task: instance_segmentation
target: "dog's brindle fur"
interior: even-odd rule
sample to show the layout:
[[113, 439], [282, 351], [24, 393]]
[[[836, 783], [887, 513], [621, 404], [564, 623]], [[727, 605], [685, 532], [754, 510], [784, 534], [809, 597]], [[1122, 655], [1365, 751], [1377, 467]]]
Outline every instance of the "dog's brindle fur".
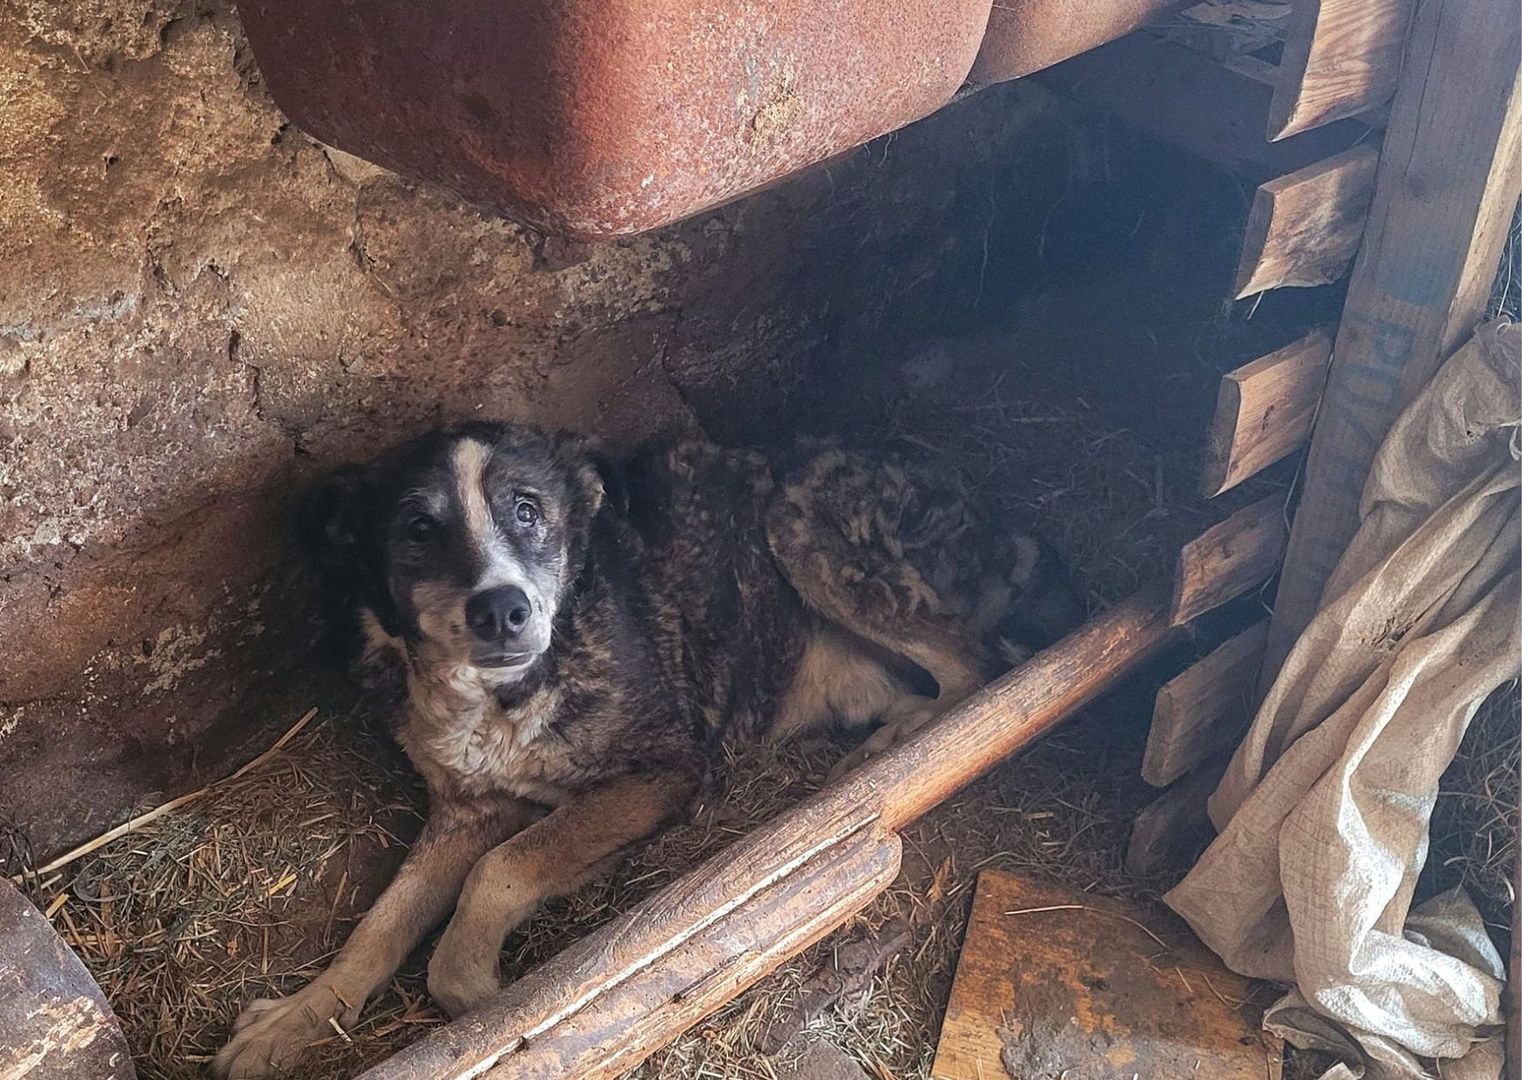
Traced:
[[[430, 791], [428, 820], [401, 869], [326, 970], [294, 996], [250, 1003], [212, 1069], [218, 1077], [257, 1077], [287, 1067], [309, 1043], [349, 1024], [427, 932], [454, 910], [428, 967], [429, 992], [451, 1016], [471, 1010], [498, 988], [497, 958], [506, 935], [547, 898], [571, 890], [686, 807], [704, 788], [725, 737], [790, 733], [831, 719], [853, 727], [884, 721], [844, 768], [910, 732], [1074, 621], [1073, 591], [1044, 543], [981, 521], [959, 489], [901, 465], [825, 449], [777, 478], [765, 458], [693, 443], [654, 449], [609, 466], [579, 439], [504, 425], [473, 424], [417, 439], [367, 467], [342, 470], [313, 499], [312, 534], [321, 564], [363, 627], [368, 661], [400, 663], [407, 685], [395, 732]], [[522, 627], [506, 641], [471, 632], [465, 605], [487, 588], [520, 588]]]

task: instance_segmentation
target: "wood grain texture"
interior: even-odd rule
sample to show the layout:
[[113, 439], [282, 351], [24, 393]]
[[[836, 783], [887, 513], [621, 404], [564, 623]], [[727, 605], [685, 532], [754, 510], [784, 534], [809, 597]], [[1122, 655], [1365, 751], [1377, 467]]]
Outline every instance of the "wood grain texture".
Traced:
[[1214, 831], [1208, 815], [1208, 799], [1218, 785], [1231, 755], [1222, 753], [1204, 762], [1161, 794], [1138, 813], [1132, 827], [1125, 858], [1125, 870], [1134, 878], [1146, 878], [1164, 871], [1180, 870], [1190, 865], [1213, 837]]
[[1365, 140], [1370, 128], [1356, 120], [1330, 125], [1294, 138], [1269, 143], [1262, 130], [1274, 89], [1241, 65], [1228, 67], [1188, 47], [1156, 39], [1144, 31], [1106, 45], [1042, 72], [1035, 79], [1095, 110], [1111, 115], [1139, 130], [1255, 181], [1265, 181], [1313, 164]]
[[1155, 787], [1167, 787], [1212, 755], [1235, 745], [1251, 717], [1253, 688], [1269, 625], [1266, 618], [1222, 645], [1161, 687], [1155, 699], [1154, 713], [1142, 765], [1142, 777]]
[[1269, 578], [1278, 569], [1285, 546], [1284, 496], [1275, 494], [1244, 508], [1184, 546], [1177, 561], [1171, 619], [1179, 626], [1251, 590]]
[[1483, 315], [1522, 179], [1522, 111], [1519, 107], [1518, 75], [1522, 60], [1522, 36], [1514, 0], [1426, 0], [1416, 14], [1375, 181], [1375, 193], [1361, 249], [1353, 271], [1307, 461], [1304, 485], [1280, 581], [1260, 689], [1276, 673], [1288, 649], [1318, 608], [1325, 583], [1357, 527], [1359, 502], [1371, 460], [1397, 415], [1465, 339]]
[[1259, 186], [1247, 221], [1234, 289], [1237, 300], [1272, 288], [1320, 286], [1342, 278], [1356, 255], [1372, 198], [1378, 151], [1373, 144], [1363, 144]]
[[1384, 103], [1395, 91], [1401, 68], [1402, 50], [1415, 0], [1295, 0], [1291, 7], [1289, 24], [1268, 119], [1268, 137], [1280, 139], [1368, 111]]
[[1224, 376], [1219, 387], [1216, 410], [1210, 428], [1202, 488], [1205, 497], [1217, 496], [1292, 453], [1308, 439], [1324, 383], [1331, 347], [1331, 333], [1318, 328], [1295, 342], [1240, 367]]
[[981, 873], [931, 1074], [935, 1080], [1002, 1080], [1009, 1077], [1200, 1077], [1266, 1080], [1278, 1051], [1256, 1030], [1251, 1011], [1230, 1004], [1253, 998], [1251, 982], [1230, 972], [1170, 913], [1036, 882], [998, 871]]
[[[494, 1080], [543, 1075], [603, 1076], [610, 1060], [622, 1069], [632, 1066], [817, 937], [815, 910], [834, 904], [835, 890], [855, 889], [851, 873], [819, 878], [821, 861], [832, 865], [860, 845], [877, 844], [1011, 753], [1054, 726], [1175, 637], [1164, 590], [1147, 590], [1106, 612], [895, 747], [731, 846], [725, 852], [605, 927], [594, 932], [504, 991], [482, 1010], [443, 1027], [363, 1075], [368, 1080], [414, 1080], [492, 1076]], [[835, 884], [798, 892], [804, 881]], [[750, 927], [765, 917], [765, 934]], [[565, 1071], [545, 1074], [546, 1062]], [[765, 897], [785, 897], [769, 908]]]

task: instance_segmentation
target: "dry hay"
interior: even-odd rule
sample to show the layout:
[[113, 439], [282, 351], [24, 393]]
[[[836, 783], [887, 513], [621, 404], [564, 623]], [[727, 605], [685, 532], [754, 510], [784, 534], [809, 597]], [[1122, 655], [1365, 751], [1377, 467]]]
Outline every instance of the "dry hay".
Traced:
[[[394, 755], [358, 726], [319, 721], [260, 767], [211, 788], [205, 796], [99, 848], [54, 874], [28, 877], [23, 886], [88, 965], [122, 1023], [143, 1080], [201, 1077], [241, 1000], [290, 988], [318, 971], [368, 902], [377, 862], [396, 865], [418, 820], [410, 782], [398, 783]], [[365, 1022], [366, 1032], [388, 1034], [432, 1020], [432, 1014], [393, 993]]]
[[1462, 885], [1471, 894], [1498, 940], [1507, 934], [1516, 900], [1514, 883], [1519, 859], [1519, 804], [1522, 800], [1522, 697], [1514, 680], [1493, 693], [1476, 714], [1454, 760], [1442, 778], [1439, 799], [1432, 818], [1429, 889]]
[[[122, 1019], [144, 1080], [199, 1077], [245, 998], [291, 991], [321, 968], [389, 875], [416, 823], [421, 794], [386, 739], [352, 716], [326, 717], [263, 767], [83, 859], [58, 880], [32, 884], [32, 894], [90, 965]], [[854, 919], [846, 934], [907, 918], [915, 928], [910, 943], [879, 972], [868, 991], [827, 1010], [775, 1058], [757, 1048], [845, 933], [831, 936], [657, 1054], [631, 1075], [652, 1080], [770, 1078], [811, 1039], [827, 1037], [880, 1077], [926, 1078], [978, 871], [990, 865], [1098, 893], [1150, 900], [1170, 881], [1131, 881], [1121, 866], [1129, 821], [1151, 795], [1136, 773], [1151, 706], [1147, 685], [1112, 694], [906, 830], [904, 872], [889, 890]], [[1194, 493], [1198, 467], [1197, 435], [1162, 439], [1103, 422], [1113, 411], [1081, 387], [1044, 385], [1041, 365], [1021, 365], [999, 350], [993, 370], [960, 360], [955, 385], [888, 395], [854, 435], [965, 468], [976, 493], [999, 511], [1038, 524], [1080, 570], [1096, 609], [1169, 570], [1178, 544], [1230, 511], [1231, 497], [1207, 506]], [[841, 746], [819, 737], [796, 745], [746, 747], [729, 762], [727, 795], [700, 819], [672, 829], [632, 855], [606, 880], [549, 905], [507, 941], [502, 970], [511, 979], [654, 892], [818, 787]], [[1502, 881], [1516, 841], [1516, 732], [1495, 721], [1492, 707], [1477, 722], [1452, 779], [1464, 817], [1435, 837], [1433, 858], [1473, 882]], [[423, 985], [424, 947], [352, 1030], [324, 1041], [301, 1073], [313, 1077], [352, 1076], [440, 1022]], [[1260, 498], [1273, 479], [1256, 481], [1231, 498]]]
[[[353, 717], [331, 716], [304, 732], [268, 764], [92, 853], [55, 880], [31, 883], [33, 896], [85, 959], [120, 1015], [144, 1080], [178, 1080], [201, 1075], [244, 999], [291, 991], [320, 970], [392, 871], [416, 822], [422, 795], [384, 737]], [[913, 915], [915, 937], [862, 998], [829, 1010], [810, 1027], [895, 1078], [926, 1076], [977, 871], [987, 865], [1034, 874], [1082, 889], [1150, 897], [1153, 884], [1130, 882], [1121, 867], [1127, 823], [1149, 793], [1136, 774], [1151, 701], [1144, 688], [1111, 698], [939, 808], [905, 832], [905, 871], [891, 889], [853, 921], [857, 929]], [[1062, 382], [1042, 386], [1039, 364], [1023, 368], [988, 343], [971, 343], [993, 366], [962, 358], [955, 378], [934, 393], [891, 394], [853, 436], [959, 465], [991, 508], [1039, 524], [1082, 574], [1096, 609], [1169, 570], [1178, 543], [1219, 518], [1227, 508], [1203, 506], [1194, 493], [1198, 465], [1196, 437], [1160, 444], [1104, 421], [1108, 411]], [[549, 905], [507, 941], [502, 968], [510, 979], [660, 888], [817, 787], [843, 747], [821, 738], [797, 745], [748, 747], [730, 762], [727, 795], [702, 819], [674, 828], [638, 852], [605, 881]], [[756, 1044], [832, 946], [827, 940], [637, 1069], [643, 1077], [771, 1077], [775, 1063], [757, 1054]], [[427, 948], [415, 955], [353, 1031], [325, 1040], [302, 1073], [315, 1077], [351, 1076], [440, 1022], [423, 985]]]

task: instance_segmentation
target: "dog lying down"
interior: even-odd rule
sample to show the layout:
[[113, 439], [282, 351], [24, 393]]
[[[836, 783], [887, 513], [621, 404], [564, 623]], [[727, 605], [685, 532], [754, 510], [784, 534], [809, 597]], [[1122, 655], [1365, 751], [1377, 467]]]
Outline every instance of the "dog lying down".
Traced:
[[211, 1069], [218, 1078], [264, 1077], [289, 1067], [308, 1044], [350, 1024], [418, 942], [453, 910], [428, 967], [429, 994], [452, 1017], [470, 1011], [498, 989], [497, 961], [505, 936], [546, 899], [574, 889], [685, 809], [707, 786], [724, 738], [781, 737], [828, 722], [874, 731], [836, 767], [837, 774], [897, 742], [1076, 623], [1079, 603], [1065, 571], [1045, 542], [985, 518], [953, 481], [899, 462], [825, 448], [786, 463], [697, 443], [668, 444], [610, 463], [583, 440], [509, 425], [472, 424], [420, 437], [366, 466], [342, 469], [311, 497], [308, 525], [321, 568], [354, 618], [366, 662], [404, 670], [406, 689], [394, 732], [428, 786], [429, 816], [405, 863], [326, 970], [293, 996], [250, 1002]]

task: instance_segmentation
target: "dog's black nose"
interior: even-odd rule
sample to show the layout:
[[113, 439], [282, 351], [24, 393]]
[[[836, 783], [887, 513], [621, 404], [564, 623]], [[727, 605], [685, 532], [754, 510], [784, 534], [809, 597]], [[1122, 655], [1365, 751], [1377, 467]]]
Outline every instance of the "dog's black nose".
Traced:
[[466, 606], [466, 621], [474, 636], [483, 641], [493, 642], [516, 637], [528, 623], [532, 613], [531, 604], [525, 592], [516, 586], [507, 585], [486, 589], [471, 595]]

